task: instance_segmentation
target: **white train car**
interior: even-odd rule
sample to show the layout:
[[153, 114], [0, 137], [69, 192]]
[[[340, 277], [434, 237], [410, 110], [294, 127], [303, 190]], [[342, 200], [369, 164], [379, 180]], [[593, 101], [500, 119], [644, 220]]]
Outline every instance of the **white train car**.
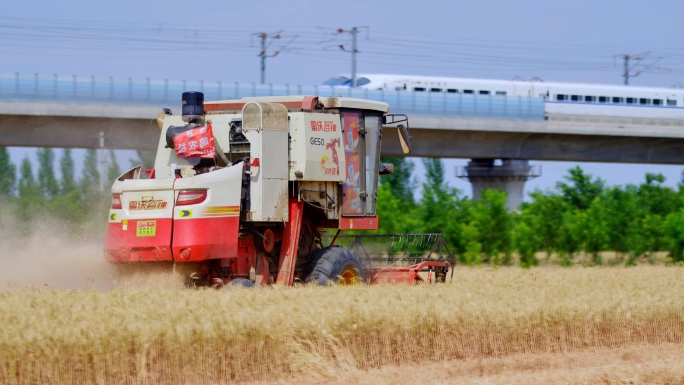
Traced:
[[[460, 94], [529, 96], [545, 98], [545, 113], [550, 114], [589, 115], [623, 117], [648, 118], [684, 119], [684, 89], [672, 89], [648, 87], [531, 81], [511, 81], [480, 79], [436, 77], [404, 75], [372, 74], [362, 74], [357, 77], [357, 87], [378, 90], [406, 91]], [[351, 79], [345, 76], [337, 76], [323, 83], [335, 87], [351, 87]]]

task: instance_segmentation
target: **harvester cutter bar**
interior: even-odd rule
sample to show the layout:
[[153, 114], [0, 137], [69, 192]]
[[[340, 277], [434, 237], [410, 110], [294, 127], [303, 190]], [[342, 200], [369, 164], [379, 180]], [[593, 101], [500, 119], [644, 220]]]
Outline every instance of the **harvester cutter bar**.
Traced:
[[[399, 280], [403, 282], [423, 279], [416, 275], [411, 276], [408, 272], [415, 271], [419, 272], [424, 269], [451, 268], [457, 261], [440, 233], [428, 233], [426, 234], [367, 234], [337, 235], [332, 239], [339, 245], [344, 246], [352, 250], [362, 262], [367, 271], [376, 274], [380, 272], [387, 278], [392, 270], [397, 277], [404, 276]], [[367, 273], [366, 278], [372, 278]], [[453, 268], [451, 277], [453, 280]], [[333, 238], [327, 236], [323, 238]]]

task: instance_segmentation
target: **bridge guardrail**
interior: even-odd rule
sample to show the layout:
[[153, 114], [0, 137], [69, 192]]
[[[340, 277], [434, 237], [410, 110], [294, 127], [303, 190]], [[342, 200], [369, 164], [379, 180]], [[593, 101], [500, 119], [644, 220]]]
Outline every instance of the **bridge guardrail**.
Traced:
[[323, 97], [334, 96], [357, 97], [389, 103], [393, 113], [400, 113], [437, 116], [455, 116], [499, 119], [544, 120], [544, 102], [543, 98], [498, 95], [454, 94], [450, 93], [372, 90], [346, 87], [287, 85], [260, 85], [253, 83], [231, 83], [198, 81], [194, 82], [144, 79], [136, 80], [129, 78], [123, 79], [50, 75], [52, 76], [28, 75], [16, 73], [11, 75], [0, 75], [0, 100], [76, 103], [95, 103], [173, 106], [179, 104], [182, 92], [189, 91], [199, 91], [205, 93], [205, 100], [239, 99], [243, 97], [296, 95], [309, 94]]

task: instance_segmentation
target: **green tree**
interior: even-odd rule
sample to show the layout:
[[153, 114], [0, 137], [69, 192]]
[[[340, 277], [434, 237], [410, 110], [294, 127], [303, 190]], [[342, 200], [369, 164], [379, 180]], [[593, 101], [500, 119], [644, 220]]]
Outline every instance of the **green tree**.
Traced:
[[655, 263], [654, 253], [658, 251], [666, 250], [668, 241], [665, 220], [661, 216], [653, 214], [648, 214], [641, 219], [639, 235], [637, 246], [634, 253], [636, 256], [645, 255], [651, 264]]
[[100, 177], [100, 173], [98, 169], [98, 157], [97, 150], [93, 149], [87, 149], [84, 160], [81, 178], [79, 182], [81, 188], [85, 194], [93, 194], [97, 192], [99, 188]]
[[677, 192], [670, 188], [662, 185], [666, 179], [662, 174], [647, 173], [645, 178], [646, 182], [640, 185], [637, 193], [640, 206], [648, 213], [655, 214], [664, 217], [670, 213], [675, 212], [683, 207], [683, 201]]
[[394, 195], [390, 187], [385, 184], [381, 184], [378, 189], [378, 199], [377, 208], [379, 229], [377, 230], [382, 234], [399, 234], [412, 232], [421, 227], [421, 222], [414, 214], [415, 208], [407, 207], [407, 203]]
[[581, 168], [578, 166], [568, 171], [570, 175], [563, 178], [570, 183], [558, 182], [557, 187], [568, 202], [574, 207], [580, 210], [586, 210], [599, 195], [603, 192], [605, 183], [600, 178], [592, 179], [591, 174], [585, 174]]
[[668, 249], [670, 253], [670, 257], [674, 263], [679, 263], [684, 262], [684, 209], [670, 214], [666, 217], [665, 224], [665, 228], [667, 232], [669, 240], [668, 245]]
[[8, 196], [14, 193], [15, 186], [16, 182], [16, 166], [11, 162], [8, 151], [6, 147], [0, 147], [0, 196]]
[[607, 189], [600, 199], [600, 203], [605, 214], [605, 230], [607, 237], [607, 249], [615, 252], [618, 254], [630, 253], [630, 257], [627, 263], [633, 263], [638, 246], [640, 235], [640, 226], [643, 215], [643, 210], [639, 203], [636, 186], [628, 186], [625, 188], [616, 187]]
[[100, 174], [98, 168], [98, 156], [97, 151], [93, 149], [86, 150], [86, 155], [84, 160], [82, 176], [79, 182], [81, 194], [83, 201], [83, 214], [84, 218], [104, 218], [109, 207], [111, 200], [110, 196], [106, 191], [108, 191], [107, 186], [105, 191], [100, 190]]
[[443, 230], [447, 222], [445, 214], [447, 211], [455, 209], [455, 202], [453, 198], [455, 192], [446, 185], [444, 181], [444, 175], [443, 162], [439, 159], [423, 159], [423, 164], [426, 169], [425, 181], [423, 184], [423, 192], [420, 203], [421, 203], [420, 217], [423, 226], [422, 231], [428, 233], [437, 233]]
[[525, 268], [529, 268], [538, 264], [538, 261], [535, 256], [536, 248], [535, 235], [534, 230], [523, 222], [521, 222], [516, 228], [513, 237], [513, 242], [520, 258], [519, 262], [521, 267]]
[[110, 160], [107, 172], [107, 180], [110, 185], [115, 180], [121, 175], [121, 171], [115, 156], [114, 150], [109, 149], [109, 160]]
[[494, 189], [487, 189], [482, 192], [481, 199], [477, 201], [473, 201], [470, 210], [470, 219], [472, 224], [477, 228], [479, 236], [479, 243], [482, 245], [484, 254], [492, 264], [510, 264], [512, 247], [513, 215], [508, 211], [506, 206], [507, 196], [505, 192]]
[[75, 174], [73, 156], [72, 158], [71, 149], [64, 149], [62, 155], [60, 159], [60, 163], [61, 183], [60, 190], [62, 195], [68, 195], [76, 190]]
[[559, 241], [563, 231], [563, 223], [565, 215], [572, 209], [563, 196], [550, 192], [544, 193], [538, 189], [530, 194], [532, 202], [524, 202], [521, 208], [521, 221], [527, 225], [533, 232], [537, 243], [535, 247], [550, 254], [559, 250]]
[[135, 167], [139, 165], [142, 165], [144, 169], [150, 169], [154, 167], [155, 159], [156, 155], [155, 151], [141, 150], [136, 150], [137, 157], [133, 159], [130, 159], [130, 163], [131, 167]]
[[24, 219], [31, 219], [33, 215], [44, 207], [45, 202], [45, 198], [41, 191], [40, 185], [35, 181], [32, 168], [32, 165], [27, 156], [22, 161], [20, 171], [20, 177], [18, 189], [19, 206]]
[[53, 148], [40, 148], [37, 152], [39, 166], [38, 171], [38, 180], [42, 193], [47, 199], [51, 199], [59, 194], [59, 185], [54, 172], [54, 163], [55, 157]]
[[417, 184], [412, 179], [412, 174], [416, 165], [411, 160], [401, 157], [381, 157], [381, 163], [390, 163], [394, 165], [394, 173], [389, 175], [384, 175], [380, 178], [383, 185], [389, 187], [389, 189], [393, 195], [402, 201], [412, 205], [415, 204], [414, 193]]
[[463, 263], [467, 265], [478, 265], [482, 263], [482, 255], [483, 249], [482, 245], [479, 241], [480, 235], [477, 228], [474, 224], [466, 223], [461, 223], [461, 233], [464, 245], [465, 245], [461, 254]]
[[606, 219], [607, 213], [600, 198], [595, 198], [587, 210], [580, 214], [582, 222], [580, 226], [583, 230], [582, 235], [585, 251], [592, 254], [592, 263], [600, 266], [603, 262], [600, 252], [604, 250], [606, 245], [609, 241], [609, 235], [607, 231], [607, 226]]
[[572, 264], [574, 255], [582, 249], [585, 236], [584, 225], [586, 214], [585, 212], [579, 212], [567, 211], [563, 213], [560, 230], [558, 234], [558, 238], [555, 243], [555, 249], [560, 257], [560, 262], [562, 266], [571, 266]]
[[463, 242], [460, 236], [461, 228], [460, 224], [464, 222], [464, 211], [460, 209], [464, 201], [459, 190], [448, 186], [444, 179], [444, 167], [441, 159], [422, 159], [426, 170], [426, 179], [423, 185], [423, 192], [419, 206], [415, 213], [420, 222], [421, 226], [410, 230], [418, 232], [431, 233], [442, 233], [447, 243], [459, 251], [463, 250]]

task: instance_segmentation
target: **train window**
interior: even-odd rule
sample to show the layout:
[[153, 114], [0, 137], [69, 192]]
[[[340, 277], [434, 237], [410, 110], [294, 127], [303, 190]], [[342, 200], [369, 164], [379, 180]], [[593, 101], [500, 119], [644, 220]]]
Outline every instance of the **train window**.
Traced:
[[490, 93], [490, 91], [484, 90], [480, 90], [479, 93], [481, 95], [489, 95]]
[[472, 90], [463, 90], [463, 93], [466, 94], [474, 94], [474, 91]]
[[496, 95], [500, 95], [504, 96], [507, 95], [507, 92], [505, 91], [496, 91]]
[[668, 99], [667, 102], [667, 106], [677, 106], [677, 101], [675, 100]]
[[662, 99], [653, 99], [652, 102], [653, 105], [663, 105], [663, 103]]
[[430, 92], [442, 92], [442, 89], [440, 88], [432, 88], [431, 87]]
[[458, 89], [447, 89], [447, 93], [458, 93]]
[[626, 99], [625, 97], [625, 102], [628, 104], [635, 104], [636, 102], [636, 98], [627, 97]]
[[556, 96], [556, 100], [559, 101], [564, 101], [568, 100], [568, 96], [564, 94], [557, 94]]
[[579, 95], [571, 95], [571, 101], [581, 101], [582, 97]]
[[596, 101], [596, 97], [594, 96], [585, 96], [584, 99], [585, 102], [594, 102]]
[[651, 99], [645, 98], [640, 98], [639, 100], [639, 104], [644, 105], [650, 105], [651, 103]]
[[612, 97], [612, 103], [622, 103], [624, 102], [624, 98], [620, 97]]
[[610, 98], [606, 96], [599, 96], [598, 98], [598, 102], [601, 103], [608, 103], [610, 100]]
[[425, 89], [424, 87], [423, 87], [413, 87], [415, 88], [412, 90], [417, 91], [421, 92], [426, 90]]

